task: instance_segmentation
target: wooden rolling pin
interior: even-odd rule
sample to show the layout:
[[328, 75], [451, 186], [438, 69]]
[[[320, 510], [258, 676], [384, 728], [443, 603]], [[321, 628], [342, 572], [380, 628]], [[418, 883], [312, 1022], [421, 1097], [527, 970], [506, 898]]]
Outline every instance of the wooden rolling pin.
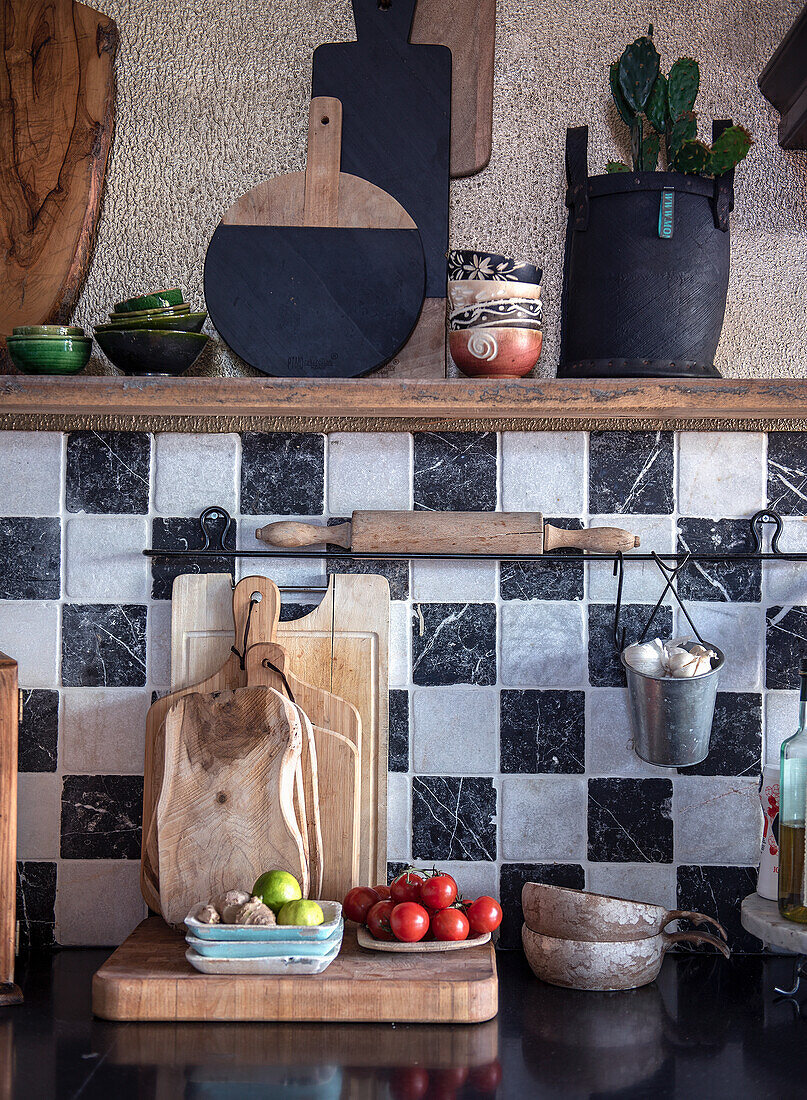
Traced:
[[352, 520], [329, 528], [292, 521], [275, 522], [256, 530], [256, 537], [272, 546], [294, 548], [330, 543], [358, 552], [381, 553], [401, 551], [414, 553], [513, 554], [538, 555], [562, 548], [573, 548], [600, 553], [613, 553], [630, 550], [640, 545], [639, 537], [623, 529], [604, 527], [581, 530], [566, 530], [544, 523], [540, 513], [393, 511], [353, 511]]

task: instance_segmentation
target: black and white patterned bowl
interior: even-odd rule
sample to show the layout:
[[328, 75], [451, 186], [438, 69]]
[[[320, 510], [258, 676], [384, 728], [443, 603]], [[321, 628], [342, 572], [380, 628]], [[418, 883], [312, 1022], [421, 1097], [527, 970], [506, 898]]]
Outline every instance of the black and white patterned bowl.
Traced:
[[479, 303], [473, 306], [452, 311], [449, 315], [449, 328], [454, 331], [478, 327], [512, 325], [523, 327], [540, 327], [542, 323], [542, 305], [540, 300], [512, 298], [491, 302]]
[[470, 279], [533, 283], [540, 284], [542, 277], [542, 270], [537, 266], [499, 254], [476, 250], [450, 250], [448, 254], [448, 280], [453, 281]]

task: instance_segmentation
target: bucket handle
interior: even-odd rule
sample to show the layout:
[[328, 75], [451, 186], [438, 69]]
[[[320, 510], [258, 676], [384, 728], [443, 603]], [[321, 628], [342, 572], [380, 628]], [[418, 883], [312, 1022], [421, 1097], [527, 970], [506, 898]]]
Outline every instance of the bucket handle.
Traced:
[[579, 232], [588, 229], [589, 209], [587, 151], [588, 137], [588, 126], [566, 128], [566, 138], [565, 157], [568, 188], [567, 203], [573, 206], [572, 227]]

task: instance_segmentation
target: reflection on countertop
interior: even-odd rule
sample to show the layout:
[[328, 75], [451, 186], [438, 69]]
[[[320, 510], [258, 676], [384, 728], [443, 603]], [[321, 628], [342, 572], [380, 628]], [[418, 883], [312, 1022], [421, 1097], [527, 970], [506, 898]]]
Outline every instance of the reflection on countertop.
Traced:
[[790, 986], [791, 958], [746, 956], [728, 962], [702, 954], [669, 955], [657, 983], [632, 992], [602, 993], [561, 990], [534, 979], [520, 953], [499, 953], [500, 1009], [497, 1019], [480, 1025], [170, 1024], [114, 1024], [91, 1017], [90, 978], [109, 952], [94, 950], [66, 950], [20, 958], [17, 975], [26, 997], [24, 1005], [0, 1010], [0, 1098], [80, 1097], [224, 1100], [263, 1097], [280, 1100], [438, 1100], [462, 1100], [485, 1097], [643, 1097], [664, 1098], [777, 1097], [802, 1094], [807, 1076], [807, 1020], [800, 1017], [797, 1004], [775, 995], [774, 985]]

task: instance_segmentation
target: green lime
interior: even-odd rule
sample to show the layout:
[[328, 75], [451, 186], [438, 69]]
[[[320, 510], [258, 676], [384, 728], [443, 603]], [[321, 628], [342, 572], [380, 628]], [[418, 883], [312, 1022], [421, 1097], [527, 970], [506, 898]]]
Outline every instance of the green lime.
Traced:
[[277, 916], [277, 925], [314, 926], [322, 924], [324, 920], [324, 914], [317, 902], [309, 900], [295, 900], [284, 904]]
[[302, 891], [299, 883], [290, 873], [280, 870], [272, 870], [261, 875], [254, 884], [252, 894], [260, 898], [276, 915], [287, 902], [293, 902], [302, 898]]

